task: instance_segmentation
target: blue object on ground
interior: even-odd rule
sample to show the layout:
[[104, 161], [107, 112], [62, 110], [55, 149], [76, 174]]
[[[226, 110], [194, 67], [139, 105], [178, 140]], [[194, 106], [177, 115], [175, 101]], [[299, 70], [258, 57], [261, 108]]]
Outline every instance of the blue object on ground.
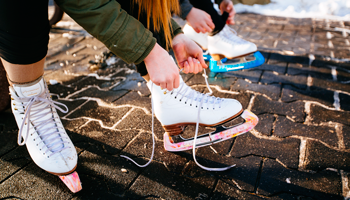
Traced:
[[216, 61], [211, 58], [210, 57], [209, 68], [212, 72], [222, 72], [235, 71], [239, 70], [248, 69], [260, 66], [261, 65], [265, 62], [265, 60], [262, 54], [258, 51], [253, 54], [255, 58], [255, 60], [233, 64], [218, 65], [217, 62], [219, 61]]

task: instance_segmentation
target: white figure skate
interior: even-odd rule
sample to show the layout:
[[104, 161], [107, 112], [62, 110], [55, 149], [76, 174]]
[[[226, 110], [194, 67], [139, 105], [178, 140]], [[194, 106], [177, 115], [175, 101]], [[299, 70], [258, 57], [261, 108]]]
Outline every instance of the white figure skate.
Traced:
[[[206, 35], [206, 42], [204, 42], [203, 36], [204, 34], [200, 33], [196, 33], [192, 27], [186, 24], [184, 28], [184, 34], [193, 40], [198, 44], [205, 50], [208, 49], [208, 51], [203, 54], [205, 60], [209, 61], [209, 67], [212, 72], [223, 72], [240, 70], [252, 68], [262, 65], [265, 61], [265, 60], [261, 53], [257, 51], [256, 45], [237, 36], [237, 34], [235, 30], [226, 25], [220, 32], [213, 36]], [[227, 63], [227, 59], [231, 59], [231, 61]], [[205, 49], [202, 47], [205, 46]]]
[[[210, 145], [239, 135], [248, 131], [256, 125], [258, 121], [256, 116], [248, 111], [244, 111], [240, 102], [234, 99], [219, 98], [198, 92], [185, 84], [180, 75], [180, 87], [170, 92], [155, 85], [151, 88], [152, 83], [151, 81], [147, 83], [148, 87], [152, 90], [152, 96], [154, 103], [154, 111], [157, 118], [162, 124], [166, 132], [164, 136], [164, 146], [167, 151], [181, 151], [191, 149], [193, 148], [193, 139], [183, 139], [181, 136], [186, 126], [199, 124], [200, 126], [211, 127], [220, 127], [213, 133], [207, 134], [198, 138], [196, 145], [198, 147]], [[238, 117], [241, 116], [246, 120], [246, 123], [232, 129], [222, 128], [221, 125]]]
[[[150, 80], [147, 84], [151, 92], [152, 98], [152, 130], [153, 146], [151, 158], [146, 164], [142, 165], [137, 163], [129, 157], [121, 155], [121, 157], [127, 158], [139, 167], [145, 167], [149, 165], [153, 158], [155, 145], [154, 136], [154, 113], [162, 124], [165, 130], [164, 139], [164, 148], [168, 151], [182, 151], [192, 149], [194, 160], [198, 166], [206, 170], [213, 171], [224, 171], [236, 165], [222, 168], [211, 168], [203, 166], [196, 161], [195, 152], [196, 147], [201, 147], [214, 144], [238, 136], [247, 132], [254, 128], [258, 122], [257, 116], [247, 110], [243, 111], [242, 105], [236, 99], [218, 98], [213, 96], [209, 96], [212, 92], [205, 77], [207, 86], [210, 92], [209, 94], [204, 94], [196, 91], [186, 85], [180, 75], [180, 84], [179, 88], [169, 91], [162, 89], [154, 84]], [[188, 125], [196, 125], [196, 129], [194, 138], [186, 139], [180, 136]], [[229, 128], [221, 126], [223, 124], [240, 116], [243, 118], [245, 122]], [[206, 134], [198, 136], [198, 126], [216, 127], [216, 131]]]
[[[52, 100], [48, 92], [47, 85], [42, 77], [32, 83], [21, 85], [14, 85], [9, 87], [11, 98], [11, 102], [12, 110], [19, 128], [18, 139], [18, 144], [23, 145], [25, 144], [31, 157], [37, 166], [50, 173], [58, 176], [74, 194], [82, 189], [80, 180], [78, 175], [75, 171], [77, 164], [77, 154], [75, 148], [66, 132], [56, 111], [56, 108], [64, 113], [68, 113], [68, 108], [63, 104]], [[65, 108], [65, 110], [60, 107], [61, 106]]]

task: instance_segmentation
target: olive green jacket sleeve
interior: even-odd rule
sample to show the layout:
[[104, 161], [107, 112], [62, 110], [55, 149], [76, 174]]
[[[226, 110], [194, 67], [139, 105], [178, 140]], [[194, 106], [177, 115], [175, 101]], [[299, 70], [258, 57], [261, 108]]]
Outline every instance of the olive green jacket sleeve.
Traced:
[[129, 63], [133, 63], [137, 64], [144, 60], [153, 48], [156, 42], [156, 40], [151, 32], [147, 29], [136, 19], [131, 16], [125, 11], [123, 10], [118, 2], [114, 0], [56, 0], [56, 2], [62, 9], [88, 32], [103, 43], [114, 53], [123, 60]]
[[182, 30], [181, 28], [175, 21], [172, 17], [171, 19], [171, 24], [173, 32], [172, 35], [173, 38], [177, 35], [184, 32]]

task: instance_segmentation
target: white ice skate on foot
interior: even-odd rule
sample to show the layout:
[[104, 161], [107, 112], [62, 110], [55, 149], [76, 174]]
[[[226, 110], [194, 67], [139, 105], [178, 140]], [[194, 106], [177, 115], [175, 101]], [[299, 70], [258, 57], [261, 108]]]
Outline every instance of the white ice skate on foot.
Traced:
[[32, 83], [20, 85], [15, 84], [9, 88], [11, 97], [11, 102], [12, 110], [19, 128], [18, 139], [18, 144], [23, 145], [25, 144], [31, 157], [37, 166], [48, 172], [59, 176], [62, 181], [67, 185], [72, 192], [77, 192], [82, 189], [79, 177], [74, 171], [77, 165], [77, 153], [74, 146], [66, 132], [56, 111], [57, 109], [65, 113], [68, 112], [68, 108], [63, 104], [52, 100], [48, 92], [47, 85], [42, 77]]
[[[196, 161], [195, 154], [195, 148], [214, 144], [237, 136], [247, 132], [254, 128], [258, 122], [258, 118], [252, 113], [248, 111], [243, 111], [242, 105], [236, 99], [218, 98], [210, 95], [212, 92], [206, 79], [207, 86], [210, 92], [210, 94], [204, 94], [196, 91], [186, 85], [180, 75], [180, 86], [172, 91], [168, 91], [157, 86], [150, 81], [146, 84], [151, 91], [153, 104], [154, 113], [163, 126], [166, 132], [164, 135], [164, 148], [168, 151], [181, 151], [193, 149], [193, 153], [194, 159], [198, 166], [204, 169], [214, 171], [222, 171], [231, 168], [232, 166], [224, 168], [210, 168], [202, 166]], [[194, 138], [186, 139], [180, 136], [187, 125], [196, 125], [196, 130]], [[240, 116], [246, 121], [233, 127], [227, 128], [220, 126], [225, 123]], [[212, 127], [216, 127], [216, 132], [200, 135], [197, 139], [198, 130], [198, 126]]]
[[[238, 37], [236, 31], [232, 29], [227, 25], [220, 31], [220, 32], [213, 36], [208, 36], [208, 51], [212, 58], [210, 59], [209, 68], [212, 72], [224, 72], [240, 70], [253, 68], [262, 65], [265, 61], [265, 60], [261, 53], [257, 51], [257, 47], [255, 44]], [[232, 59], [230, 60], [232, 61], [227, 61], [227, 59]], [[238, 59], [236, 60], [232, 60], [233, 59]]]
[[190, 25], [186, 24], [183, 29], [184, 34], [189, 38], [191, 39], [199, 45], [203, 50], [207, 50], [208, 48], [208, 33], [197, 33]]

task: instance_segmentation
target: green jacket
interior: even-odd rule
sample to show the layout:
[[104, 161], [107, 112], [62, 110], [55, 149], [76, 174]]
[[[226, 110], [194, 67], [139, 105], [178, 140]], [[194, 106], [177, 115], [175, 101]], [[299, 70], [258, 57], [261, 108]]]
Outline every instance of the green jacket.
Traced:
[[[118, 2], [114, 0], [55, 0], [58, 5], [71, 17], [88, 32], [96, 38], [106, 45], [106, 47], [119, 57], [128, 63], [133, 63], [138, 64], [146, 58], [156, 43], [156, 39], [152, 36], [152, 32], [146, 28], [136, 19], [131, 16], [124, 10], [123, 10]], [[176, 22], [172, 20], [173, 37], [182, 32], [181, 27]]]

